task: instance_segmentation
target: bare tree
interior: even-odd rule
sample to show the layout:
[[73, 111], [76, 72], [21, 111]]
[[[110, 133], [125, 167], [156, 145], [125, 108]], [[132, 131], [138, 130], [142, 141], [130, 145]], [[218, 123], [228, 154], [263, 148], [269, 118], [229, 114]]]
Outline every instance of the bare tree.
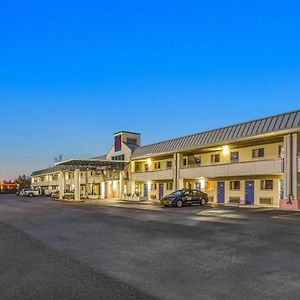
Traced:
[[54, 156], [54, 162], [57, 163], [61, 162], [63, 157], [63, 155], [62, 154], [58, 154], [55, 158]]

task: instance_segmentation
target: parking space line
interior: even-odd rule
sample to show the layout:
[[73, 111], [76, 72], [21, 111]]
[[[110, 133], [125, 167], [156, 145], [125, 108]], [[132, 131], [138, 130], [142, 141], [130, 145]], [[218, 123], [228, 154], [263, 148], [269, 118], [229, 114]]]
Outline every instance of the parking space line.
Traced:
[[[289, 220], [300, 221], [300, 213], [290, 213], [292, 214], [283, 215], [273, 216], [272, 219], [276, 219]], [[294, 218], [295, 217], [297, 218]]]

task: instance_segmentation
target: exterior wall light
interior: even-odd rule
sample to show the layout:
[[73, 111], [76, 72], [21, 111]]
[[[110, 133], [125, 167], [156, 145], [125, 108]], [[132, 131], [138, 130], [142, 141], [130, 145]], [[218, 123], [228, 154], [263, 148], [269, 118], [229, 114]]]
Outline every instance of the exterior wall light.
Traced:
[[202, 191], [205, 187], [205, 178], [204, 177], [200, 177], [200, 181], [199, 179], [200, 183], [200, 187]]
[[229, 152], [229, 146], [227, 145], [223, 146], [222, 149], [224, 154], [228, 154]]

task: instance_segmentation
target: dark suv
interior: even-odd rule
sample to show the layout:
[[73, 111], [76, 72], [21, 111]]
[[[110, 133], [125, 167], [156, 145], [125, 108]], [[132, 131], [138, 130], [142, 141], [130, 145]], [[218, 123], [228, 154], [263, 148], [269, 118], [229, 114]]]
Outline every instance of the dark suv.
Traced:
[[207, 194], [199, 190], [195, 189], [183, 189], [176, 191], [167, 196], [163, 197], [161, 201], [160, 200], [161, 205], [166, 206], [172, 206], [181, 207], [186, 205], [190, 205], [196, 203], [202, 205], [206, 205], [208, 201], [208, 197]]

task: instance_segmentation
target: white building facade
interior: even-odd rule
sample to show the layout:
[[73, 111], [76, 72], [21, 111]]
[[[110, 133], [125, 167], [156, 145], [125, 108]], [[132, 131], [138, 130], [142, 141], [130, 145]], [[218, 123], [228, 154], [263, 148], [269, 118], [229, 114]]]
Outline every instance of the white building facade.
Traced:
[[227, 204], [238, 201], [242, 204], [248, 205], [278, 207], [292, 209], [300, 209], [300, 110], [291, 112], [212, 130], [149, 145], [141, 146], [141, 134], [123, 131], [114, 134], [114, 145], [106, 155], [88, 160], [71, 160], [49, 169], [39, 171], [32, 173], [32, 186], [43, 189], [54, 188], [60, 188], [62, 198], [64, 191], [74, 191], [75, 198], [80, 198], [83, 194], [91, 198], [137, 198], [143, 200], [158, 200], [176, 190], [183, 188], [193, 188], [200, 189], [207, 193], [212, 203]]

